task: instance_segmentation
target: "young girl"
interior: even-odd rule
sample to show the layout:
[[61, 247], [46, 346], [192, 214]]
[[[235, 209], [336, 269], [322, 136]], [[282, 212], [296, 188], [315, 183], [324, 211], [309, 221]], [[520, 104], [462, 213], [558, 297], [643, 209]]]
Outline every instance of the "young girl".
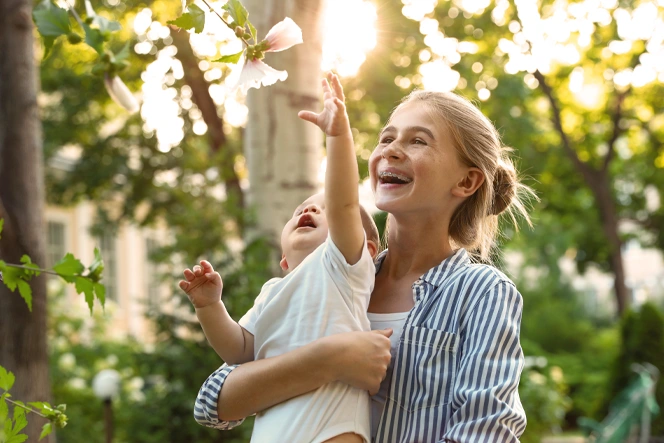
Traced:
[[[376, 280], [368, 311], [374, 332], [352, 332], [326, 337], [283, 355], [237, 366], [221, 366], [202, 386], [195, 405], [195, 417], [202, 425], [227, 430], [244, 417], [334, 381], [341, 381], [374, 394], [372, 408], [373, 441], [379, 442], [516, 442], [525, 429], [526, 418], [518, 396], [518, 385], [524, 359], [519, 341], [522, 299], [514, 284], [501, 272], [474, 259], [488, 260], [498, 229], [499, 213], [520, 214], [529, 219], [518, 195], [529, 189], [521, 184], [493, 125], [469, 102], [452, 93], [414, 91], [394, 111], [381, 134], [379, 142], [370, 159], [370, 174], [377, 207], [389, 213], [388, 249], [376, 258]], [[383, 330], [386, 326], [394, 332], [389, 340]]]

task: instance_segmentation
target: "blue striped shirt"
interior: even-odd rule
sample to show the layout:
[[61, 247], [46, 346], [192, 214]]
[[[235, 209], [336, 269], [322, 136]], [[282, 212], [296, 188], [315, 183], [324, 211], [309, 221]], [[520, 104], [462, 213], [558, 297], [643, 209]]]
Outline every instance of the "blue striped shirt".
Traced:
[[[413, 285], [414, 306], [406, 319], [398, 347], [386, 402], [379, 425], [376, 443], [409, 442], [516, 442], [525, 429], [526, 419], [518, 394], [518, 384], [523, 365], [523, 355], [519, 340], [522, 299], [514, 284], [501, 272], [490, 266], [472, 263], [466, 251], [462, 249], [420, 277]], [[216, 406], [219, 393], [227, 376], [236, 367], [223, 365], [208, 378], [200, 389], [194, 408], [194, 418], [202, 425], [219, 429], [230, 429], [242, 422], [225, 422], [218, 419]], [[376, 260], [379, 271], [385, 252]]]

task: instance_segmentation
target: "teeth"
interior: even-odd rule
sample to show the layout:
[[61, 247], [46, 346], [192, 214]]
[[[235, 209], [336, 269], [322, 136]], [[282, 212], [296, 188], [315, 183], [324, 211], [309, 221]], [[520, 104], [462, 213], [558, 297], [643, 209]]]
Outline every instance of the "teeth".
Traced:
[[413, 180], [403, 175], [393, 173], [393, 172], [384, 171], [379, 173], [379, 178], [382, 179], [389, 177], [391, 178], [395, 178], [404, 182], [409, 183]]

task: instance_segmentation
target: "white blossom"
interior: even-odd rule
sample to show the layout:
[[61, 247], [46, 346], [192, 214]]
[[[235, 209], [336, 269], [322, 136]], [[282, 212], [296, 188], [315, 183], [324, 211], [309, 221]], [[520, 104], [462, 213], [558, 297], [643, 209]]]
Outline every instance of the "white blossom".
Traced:
[[302, 32], [301, 28], [290, 18], [286, 17], [284, 20], [274, 25], [265, 37], [269, 45], [266, 52], [277, 52], [285, 50], [297, 44], [303, 43]]
[[279, 71], [271, 67], [260, 60], [254, 59], [246, 62], [242, 70], [238, 83], [236, 87], [240, 88], [244, 94], [250, 88], [260, 88], [261, 85], [266, 86], [274, 84], [278, 81], [283, 81], [287, 79], [288, 75], [287, 71]]
[[139, 105], [136, 99], [121, 79], [117, 76], [111, 77], [106, 73], [104, 79], [105, 86], [109, 94], [114, 101], [131, 113], [137, 112], [139, 109]]

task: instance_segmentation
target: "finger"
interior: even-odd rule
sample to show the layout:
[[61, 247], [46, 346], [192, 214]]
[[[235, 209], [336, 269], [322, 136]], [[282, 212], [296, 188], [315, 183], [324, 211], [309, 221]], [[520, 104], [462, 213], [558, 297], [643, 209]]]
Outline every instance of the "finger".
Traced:
[[315, 113], [310, 111], [300, 111], [297, 116], [303, 120], [310, 122], [314, 124], [317, 124], [318, 118], [318, 114]]
[[343, 102], [345, 101], [345, 96], [339, 79], [337, 75], [333, 73], [331, 73], [331, 80], [332, 86], [337, 97]]
[[379, 384], [378, 386], [369, 390], [370, 397], [371, 396], [373, 396], [377, 394], [379, 390], [380, 386]]
[[214, 272], [214, 270], [211, 264], [206, 260], [201, 260], [200, 263], [202, 267], [204, 273]]
[[202, 269], [199, 265], [195, 265], [193, 269], [194, 274], [198, 277], [202, 275], [203, 275], [203, 273]]
[[337, 109], [341, 111], [342, 111], [345, 109], [345, 105], [343, 101], [338, 98], [335, 98], [334, 101], [335, 104]]
[[194, 273], [191, 270], [187, 269], [186, 269], [183, 274], [184, 274], [185, 278], [187, 281], [191, 281], [195, 279], [196, 277]]
[[181, 280], [179, 282], [179, 286], [182, 290], [187, 291], [188, 287], [189, 287], [189, 283], [185, 281]]
[[372, 331], [382, 335], [389, 338], [392, 335], [393, 331], [391, 328], [387, 328], [385, 329]]
[[324, 100], [327, 100], [334, 97], [335, 95], [333, 90], [331, 89], [330, 84], [327, 79], [323, 79], [322, 83], [323, 87], [324, 96]]
[[219, 273], [217, 272], [209, 272], [211, 273], [206, 273], [205, 276], [207, 280], [219, 286], [221, 286], [221, 277]]

